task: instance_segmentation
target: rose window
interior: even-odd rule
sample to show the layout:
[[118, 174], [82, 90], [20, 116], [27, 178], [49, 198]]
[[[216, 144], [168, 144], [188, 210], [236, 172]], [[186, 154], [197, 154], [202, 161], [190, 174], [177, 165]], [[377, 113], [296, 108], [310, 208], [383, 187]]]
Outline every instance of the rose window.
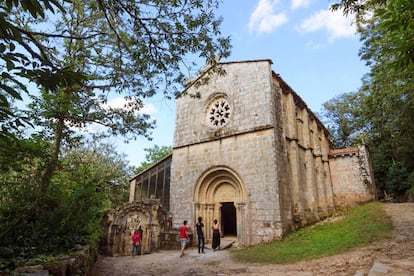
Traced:
[[216, 128], [222, 127], [223, 126], [229, 121], [231, 114], [231, 109], [230, 105], [227, 101], [226, 99], [217, 99], [211, 103], [208, 110], [207, 119], [210, 125]]

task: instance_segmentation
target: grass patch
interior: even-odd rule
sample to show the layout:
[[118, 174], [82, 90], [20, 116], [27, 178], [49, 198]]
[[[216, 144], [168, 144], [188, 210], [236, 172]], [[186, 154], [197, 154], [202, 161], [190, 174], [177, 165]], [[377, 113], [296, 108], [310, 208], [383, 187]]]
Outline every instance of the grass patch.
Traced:
[[294, 263], [300, 261], [338, 254], [363, 245], [366, 245], [374, 241], [390, 238], [390, 232], [393, 228], [391, 218], [387, 216], [380, 202], [372, 202], [367, 204], [350, 209], [337, 215], [343, 216], [343, 219], [333, 222], [327, 222], [304, 228], [292, 233], [282, 240], [266, 244], [239, 249], [231, 250], [232, 254], [236, 259], [251, 262], [278, 264]]

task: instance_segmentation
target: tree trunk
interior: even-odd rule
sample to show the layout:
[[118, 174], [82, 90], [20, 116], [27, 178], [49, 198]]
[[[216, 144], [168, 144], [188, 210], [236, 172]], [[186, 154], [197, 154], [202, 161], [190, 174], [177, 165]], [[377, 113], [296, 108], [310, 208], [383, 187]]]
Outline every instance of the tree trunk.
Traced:
[[44, 194], [47, 190], [49, 186], [50, 182], [51, 179], [55, 170], [59, 159], [59, 155], [62, 141], [64, 125], [64, 121], [63, 117], [60, 117], [56, 125], [54, 144], [52, 155], [48, 162], [47, 163], [46, 168], [42, 176], [41, 183], [40, 191]]

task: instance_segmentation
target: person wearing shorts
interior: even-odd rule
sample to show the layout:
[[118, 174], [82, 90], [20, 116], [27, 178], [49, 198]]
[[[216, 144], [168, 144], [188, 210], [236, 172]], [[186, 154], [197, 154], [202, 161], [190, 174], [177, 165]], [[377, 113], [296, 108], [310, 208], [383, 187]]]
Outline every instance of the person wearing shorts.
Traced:
[[183, 257], [184, 255], [185, 248], [189, 239], [188, 234], [188, 230], [187, 221], [185, 220], [180, 228], [180, 233], [179, 235], [181, 247], [181, 252], [180, 257]]

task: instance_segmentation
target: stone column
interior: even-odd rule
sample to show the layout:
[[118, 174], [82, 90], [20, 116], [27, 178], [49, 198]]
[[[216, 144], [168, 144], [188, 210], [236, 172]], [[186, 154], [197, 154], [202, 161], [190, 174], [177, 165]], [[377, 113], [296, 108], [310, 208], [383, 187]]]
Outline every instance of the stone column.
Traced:
[[315, 167], [318, 196], [319, 208], [318, 212], [321, 218], [327, 217], [327, 189], [326, 185], [325, 176], [322, 158], [321, 146], [321, 141], [320, 136], [325, 134], [318, 126], [314, 119], [312, 122], [312, 128], [314, 129], [313, 136], [313, 153], [315, 161]]
[[333, 189], [331, 178], [329, 163], [328, 161], [324, 161], [323, 163], [324, 179], [324, 186], [326, 187], [327, 201], [327, 205], [328, 211], [331, 215], [333, 212], [335, 207], [335, 203]]
[[212, 238], [212, 230], [211, 230], [213, 219], [214, 221], [215, 205], [213, 204], [206, 204], [206, 212], [207, 210], [205, 222], [206, 232], [205, 231], [206, 238], [206, 242], [211, 242]]
[[217, 219], [218, 223], [220, 223], [221, 226], [221, 210], [222, 204], [218, 202], [218, 203], [215, 204], [213, 219]]
[[[203, 230], [206, 242], [211, 238], [210, 235], [211, 224], [212, 218], [211, 220], [212, 215], [210, 214], [211, 212], [211, 204], [204, 204], [196, 203], [195, 206], [195, 221], [194, 223], [198, 222], [198, 217], [200, 216], [202, 217], [202, 221], [204, 225], [204, 229]], [[196, 229], [194, 229], [194, 237], [196, 237]], [[214, 210], [214, 206], [212, 209]]]
[[291, 169], [290, 176], [290, 181], [291, 195], [292, 199], [291, 201], [293, 206], [292, 214], [294, 223], [298, 223], [301, 219], [303, 212], [303, 208], [301, 200], [300, 179], [300, 173], [299, 175], [300, 169], [299, 164], [298, 147], [296, 139], [288, 142], [289, 144], [289, 155], [290, 171]]
[[246, 213], [246, 204], [244, 203], [237, 203], [236, 206], [236, 210], [237, 210], [236, 214], [237, 224], [237, 238], [238, 242], [242, 245], [249, 244], [249, 240], [247, 239], [248, 235], [247, 231], [249, 230], [247, 226]]
[[318, 201], [317, 186], [315, 174], [315, 165], [313, 157], [313, 155], [310, 149], [305, 150], [305, 159], [306, 167], [305, 171], [306, 177], [306, 189], [307, 207], [311, 209], [311, 212], [315, 212], [317, 210], [318, 206]]
[[130, 186], [129, 201], [130, 203], [134, 201], [135, 195], [136, 179], [134, 179], [130, 182]]
[[303, 122], [302, 126], [303, 140], [303, 145], [305, 152], [305, 161], [304, 159], [305, 164], [306, 192], [307, 206], [313, 214], [317, 211], [318, 205], [317, 186], [315, 174], [315, 166], [311, 140], [312, 138], [312, 134], [310, 130], [309, 114], [305, 108], [303, 111]]
[[328, 204], [327, 199], [327, 190], [325, 177], [323, 164], [321, 156], [317, 156], [315, 161], [316, 165], [316, 173], [317, 171], [316, 179], [318, 186], [319, 209], [320, 217], [323, 218], [327, 216], [327, 208]]
[[323, 166], [324, 182], [324, 186], [326, 187], [327, 203], [327, 207], [329, 214], [332, 214], [334, 210], [335, 206], [335, 202], [334, 197], [333, 188], [330, 170], [329, 163], [329, 149], [330, 151], [329, 142], [325, 135], [321, 135], [321, 150]]

